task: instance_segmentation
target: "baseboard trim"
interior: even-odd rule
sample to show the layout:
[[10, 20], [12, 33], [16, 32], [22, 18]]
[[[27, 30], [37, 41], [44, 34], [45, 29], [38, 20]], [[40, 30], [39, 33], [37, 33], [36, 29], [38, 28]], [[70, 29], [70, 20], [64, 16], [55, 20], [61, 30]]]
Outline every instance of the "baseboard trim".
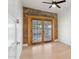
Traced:
[[66, 45], [71, 46], [71, 45], [60, 40], [58, 41]]
[[54, 41], [54, 42], [58, 42], [60, 40], [57, 39], [55, 40]]

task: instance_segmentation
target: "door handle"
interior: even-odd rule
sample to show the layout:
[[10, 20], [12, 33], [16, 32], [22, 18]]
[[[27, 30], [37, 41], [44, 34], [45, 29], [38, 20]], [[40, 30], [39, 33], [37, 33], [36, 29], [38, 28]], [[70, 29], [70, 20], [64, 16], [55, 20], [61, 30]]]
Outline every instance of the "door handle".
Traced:
[[20, 43], [21, 42], [17, 42], [16, 45], [19, 45]]

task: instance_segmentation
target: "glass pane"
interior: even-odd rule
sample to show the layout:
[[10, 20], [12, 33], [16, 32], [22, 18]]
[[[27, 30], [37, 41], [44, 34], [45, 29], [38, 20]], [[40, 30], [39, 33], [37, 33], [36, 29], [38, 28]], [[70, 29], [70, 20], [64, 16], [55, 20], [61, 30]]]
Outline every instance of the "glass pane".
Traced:
[[33, 20], [32, 28], [33, 34], [33, 42], [36, 42], [37, 40], [37, 20]]
[[51, 21], [44, 21], [44, 41], [50, 41], [51, 39]]
[[40, 20], [33, 20], [32, 26], [33, 34], [33, 43], [41, 42], [42, 40], [42, 35], [41, 37], [42, 29], [42, 24]]
[[38, 22], [38, 42], [41, 42], [42, 41], [42, 37], [41, 32], [42, 34], [42, 23], [39, 19]]

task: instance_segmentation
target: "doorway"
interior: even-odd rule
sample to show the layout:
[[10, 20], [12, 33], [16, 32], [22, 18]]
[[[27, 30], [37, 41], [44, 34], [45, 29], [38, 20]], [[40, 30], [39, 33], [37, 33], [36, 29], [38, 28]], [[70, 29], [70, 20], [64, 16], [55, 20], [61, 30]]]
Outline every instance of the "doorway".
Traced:
[[50, 19], [45, 19], [39, 18], [41, 19], [35, 18], [33, 18], [32, 21], [32, 44], [41, 43], [48, 42], [52, 41], [52, 27], [53, 29], [52, 24], [52, 20]]

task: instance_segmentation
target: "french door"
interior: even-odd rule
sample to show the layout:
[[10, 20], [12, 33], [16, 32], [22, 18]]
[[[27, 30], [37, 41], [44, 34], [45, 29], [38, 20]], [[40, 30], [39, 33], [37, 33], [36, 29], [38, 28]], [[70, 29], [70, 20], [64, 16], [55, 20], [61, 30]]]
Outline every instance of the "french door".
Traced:
[[47, 42], [52, 40], [52, 24], [51, 26], [52, 22], [49, 20], [44, 20], [44, 42]]
[[32, 43], [40, 43], [42, 40], [42, 34], [41, 36], [42, 32], [42, 21], [40, 20], [33, 20], [32, 23]]
[[48, 19], [48, 20], [43, 19], [45, 20], [39, 19], [32, 19], [32, 43], [43, 43], [41, 42], [45, 43], [44, 42], [52, 41], [52, 21]]

